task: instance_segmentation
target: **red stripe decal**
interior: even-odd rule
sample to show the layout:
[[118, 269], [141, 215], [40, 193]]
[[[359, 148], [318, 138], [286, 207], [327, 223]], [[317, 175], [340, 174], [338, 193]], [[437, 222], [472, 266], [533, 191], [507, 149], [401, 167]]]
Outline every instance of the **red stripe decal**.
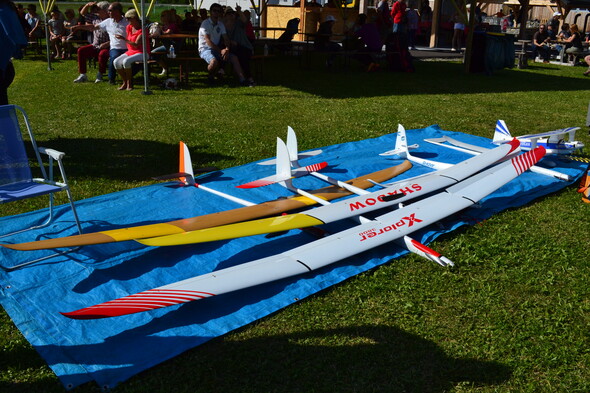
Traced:
[[171, 290], [163, 290], [153, 289], [103, 303], [67, 313], [62, 313], [64, 316], [75, 319], [94, 319], [125, 315], [184, 303], [212, 296], [215, 296], [211, 293], [195, 291]]

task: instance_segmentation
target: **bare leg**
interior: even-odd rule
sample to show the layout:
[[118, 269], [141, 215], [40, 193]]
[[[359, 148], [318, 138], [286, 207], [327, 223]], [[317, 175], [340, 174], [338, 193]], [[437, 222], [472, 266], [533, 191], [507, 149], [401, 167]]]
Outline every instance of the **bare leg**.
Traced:
[[127, 89], [128, 91], [133, 90], [133, 84], [132, 69], [130, 68], [126, 69], [124, 69], [125, 71], [126, 76], [127, 80]]
[[127, 89], [128, 85], [128, 82], [127, 82], [125, 69], [117, 69], [117, 72], [122, 79], [123, 80], [123, 84], [117, 89], [122, 90], [123, 90]]
[[230, 61], [234, 70], [240, 81], [241, 82], [245, 80], [243, 73], [238, 57], [232, 54], [230, 56]]

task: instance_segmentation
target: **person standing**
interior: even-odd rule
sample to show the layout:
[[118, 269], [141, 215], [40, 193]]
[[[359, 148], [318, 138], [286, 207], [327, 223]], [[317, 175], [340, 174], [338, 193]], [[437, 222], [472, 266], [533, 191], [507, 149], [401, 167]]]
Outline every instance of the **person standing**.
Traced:
[[15, 76], [15, 70], [11, 60], [13, 58], [22, 58], [21, 48], [26, 46], [28, 41], [18, 17], [17, 11], [15, 5], [9, 0], [0, 0], [0, 105], [8, 105], [8, 99], [7, 91]]
[[416, 10], [409, 6], [406, 12], [407, 25], [408, 35], [408, 45], [410, 49], [415, 50], [416, 37], [418, 28], [419, 16]]
[[407, 22], [406, 15], [406, 4], [404, 0], [397, 0], [393, 5], [391, 11], [391, 16], [393, 23], [393, 33], [406, 33], [406, 28]]
[[550, 25], [551, 27], [551, 29], [557, 34], [558, 30], [559, 32], [560, 21], [560, 17], [563, 15], [559, 12], [554, 12], [553, 15], [552, 19], [550, 19], [547, 23], [547, 29]]

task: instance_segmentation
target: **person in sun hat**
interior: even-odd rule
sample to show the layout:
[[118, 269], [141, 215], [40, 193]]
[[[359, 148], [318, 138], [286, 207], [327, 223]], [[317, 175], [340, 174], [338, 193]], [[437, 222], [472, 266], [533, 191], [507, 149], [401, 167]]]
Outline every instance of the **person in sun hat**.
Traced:
[[[333, 33], [332, 31], [333, 27], [336, 22], [336, 18], [332, 15], [327, 15], [324, 22], [320, 23], [317, 31], [314, 37], [314, 50], [322, 52], [338, 52], [342, 50], [342, 47], [338, 44], [330, 40]], [[331, 54], [328, 58], [326, 65], [331, 68], [335, 55]]]
[[560, 12], [554, 12], [552, 17], [547, 23], [548, 26], [551, 26], [551, 28], [556, 34], [559, 30], [560, 22], [560, 19], [562, 15]]

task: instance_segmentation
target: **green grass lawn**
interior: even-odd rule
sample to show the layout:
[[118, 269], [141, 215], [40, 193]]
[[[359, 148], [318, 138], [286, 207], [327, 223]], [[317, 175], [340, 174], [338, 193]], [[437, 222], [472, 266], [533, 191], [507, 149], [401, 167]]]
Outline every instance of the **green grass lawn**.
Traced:
[[[574, 185], [519, 209], [509, 209], [477, 225], [451, 233], [431, 245], [458, 265], [450, 271], [411, 255], [358, 276], [248, 326], [189, 351], [118, 386], [114, 392], [516, 392], [590, 392], [590, 299], [588, 249], [589, 206], [582, 203]], [[223, 86], [205, 88], [205, 73], [192, 74], [190, 89], [166, 90], [154, 86], [152, 95], [120, 91], [108, 84], [72, 84], [77, 74], [75, 61], [58, 62], [50, 72], [41, 58], [15, 61], [17, 76], [9, 91], [10, 101], [27, 109], [40, 144], [67, 152], [65, 164], [77, 200], [148, 184], [151, 176], [176, 171], [178, 140], [183, 140], [190, 146], [195, 166], [231, 167], [274, 155], [276, 136], [285, 137], [288, 124], [296, 130], [302, 150], [378, 136], [396, 130], [399, 122], [409, 129], [438, 124], [444, 129], [491, 137], [497, 118], [504, 119], [515, 135], [579, 125], [578, 139], [590, 144], [584, 124], [588, 107], [590, 80], [582, 76], [582, 68], [535, 64], [525, 70], [503, 70], [492, 76], [464, 74], [461, 63], [417, 62], [415, 73], [327, 72], [321, 68], [300, 70], [296, 60], [275, 58], [266, 63], [265, 83], [254, 88], [237, 88], [230, 77]], [[58, 392], [63, 390], [54, 374], [1, 310], [0, 315], [0, 392]], [[44, 206], [45, 199], [2, 205], [1, 216], [19, 213]], [[98, 392], [98, 386], [86, 385], [75, 392]]]

